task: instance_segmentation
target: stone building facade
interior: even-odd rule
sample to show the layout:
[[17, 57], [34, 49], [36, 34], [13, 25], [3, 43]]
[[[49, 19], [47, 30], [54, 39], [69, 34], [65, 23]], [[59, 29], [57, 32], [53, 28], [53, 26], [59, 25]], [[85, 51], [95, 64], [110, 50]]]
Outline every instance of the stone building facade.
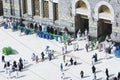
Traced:
[[0, 0], [0, 16], [4, 15], [3, 14], [3, 5], [2, 0]]
[[4, 17], [8, 17], [21, 18], [28, 20], [32, 20], [45, 24], [51, 25], [62, 28], [67, 27], [68, 29], [69, 30], [76, 33], [78, 30], [83, 28], [84, 26], [86, 30], [88, 30], [90, 35], [96, 37], [98, 37], [104, 35], [110, 35], [112, 39], [116, 41], [120, 41], [120, 8], [120, 0], [3, 0], [4, 16]]

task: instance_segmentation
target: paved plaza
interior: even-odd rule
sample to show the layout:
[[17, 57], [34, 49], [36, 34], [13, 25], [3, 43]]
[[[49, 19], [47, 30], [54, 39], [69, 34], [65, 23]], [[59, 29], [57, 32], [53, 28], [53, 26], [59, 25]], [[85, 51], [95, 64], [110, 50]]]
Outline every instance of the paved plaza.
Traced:
[[[0, 80], [39, 80], [93, 80], [94, 77], [92, 71], [91, 66], [92, 68], [92, 58], [93, 54], [97, 53], [98, 57], [98, 62], [95, 63], [96, 71], [97, 80], [106, 80], [105, 68], [109, 68], [110, 80], [113, 80], [113, 77], [117, 76], [117, 74], [120, 70], [120, 59], [115, 57], [114, 54], [108, 54], [107, 57], [108, 57], [106, 60], [105, 56], [105, 52], [103, 51], [99, 52], [98, 50], [92, 50], [94, 51], [89, 50], [89, 52], [86, 52], [85, 48], [85, 44], [88, 42], [85, 40], [83, 40], [79, 41], [78, 40], [79, 47], [79, 51], [73, 51], [73, 45], [68, 46], [68, 53], [66, 53], [66, 60], [69, 61], [71, 57], [75, 60], [77, 61], [77, 65], [75, 65], [63, 66], [64, 71], [64, 79], [61, 79], [62, 73], [60, 70], [60, 64], [63, 63], [62, 48], [63, 44], [60, 43], [54, 40], [49, 40], [41, 38], [40, 38], [35, 34], [30, 35], [26, 35], [22, 34], [20, 37], [20, 32], [18, 31], [12, 32], [12, 30], [10, 29], [5, 29], [2, 27], [0, 27], [0, 59], [2, 55], [2, 48], [5, 47], [9, 46], [13, 48], [16, 52], [16, 53], [11, 55], [5, 56], [5, 60], [10, 62], [11, 64], [14, 60], [18, 61], [20, 57], [24, 60], [25, 60], [25, 65], [24, 63], [25, 68], [20, 72], [18, 74], [18, 78], [16, 79], [15, 76], [16, 75], [15, 72], [12, 72], [10, 78], [8, 78], [8, 74], [5, 73], [1, 59], [0, 60]], [[55, 57], [55, 59], [53, 59], [50, 61], [46, 58], [45, 61], [41, 61], [41, 52], [45, 50], [46, 46], [50, 46], [50, 49], [55, 51], [54, 55]], [[36, 62], [31, 60], [31, 56], [33, 52], [34, 53], [39, 56], [39, 61], [37, 64]], [[84, 77], [85, 78], [81, 79], [80, 75], [80, 71], [83, 70], [84, 72]], [[76, 42], [78, 42], [77, 41], [73, 41], [73, 43]], [[44, 56], [47, 57], [46, 55]]]

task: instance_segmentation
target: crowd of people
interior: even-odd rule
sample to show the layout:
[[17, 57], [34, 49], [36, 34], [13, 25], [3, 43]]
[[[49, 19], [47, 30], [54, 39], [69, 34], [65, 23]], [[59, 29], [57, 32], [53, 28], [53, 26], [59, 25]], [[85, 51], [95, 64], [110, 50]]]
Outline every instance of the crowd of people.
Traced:
[[[50, 62], [52, 59], [55, 59], [54, 53], [56, 52], [54, 50], [50, 50], [49, 47], [50, 46], [46, 46], [45, 50], [40, 53], [40, 57], [41, 58], [39, 58], [37, 54], [34, 53], [33, 52], [31, 57], [32, 61], [36, 61], [37, 64], [39, 61], [43, 62], [41, 61], [44, 61], [45, 59], [49, 59]], [[38, 59], [41, 59], [42, 60], [40, 60]]]
[[19, 26], [21, 26], [19, 29], [20, 29], [20, 33], [22, 33], [25, 27], [26, 32], [24, 33], [28, 34], [29, 32], [28, 31], [29, 29], [33, 29], [35, 33], [36, 32], [39, 31], [43, 32], [48, 33], [59, 35], [62, 35], [63, 33], [63, 29], [61, 28], [57, 28], [49, 25], [43, 24], [33, 21], [34, 22], [29, 22], [25, 23], [22, 19], [20, 20], [9, 18], [5, 18], [4, 20], [4, 24], [7, 24], [7, 26], [9, 29], [10, 27], [12, 31], [14, 31], [18, 29], [18, 25]]
[[[38, 31], [49, 33], [50, 33], [58, 35], [62, 35], [61, 29], [59, 28], [54, 28], [54, 27], [43, 24], [39, 24], [35, 22], [30, 22], [29, 24], [25, 25], [21, 22], [23, 21], [18, 22], [20, 21], [8, 19], [8, 20], [4, 22], [9, 25], [7, 26], [9, 27], [13, 30], [11, 31], [17, 30], [17, 27], [19, 24], [27, 29], [27, 28], [32, 29], [34, 29], [36, 33]], [[68, 44], [63, 44], [61, 52], [62, 52], [63, 59], [63, 63], [60, 63], [60, 70], [62, 73], [62, 77], [60, 77], [64, 80], [64, 74], [65, 76], [64, 70], [64, 66], [65, 64], [65, 68], [66, 67], [70, 65], [77, 65], [77, 59], [75, 59], [71, 57], [70, 57], [69, 61], [66, 61], [66, 57], [67, 57], [68, 50], [67, 50], [70, 44], [70, 42], [73, 47], [73, 51], [77, 51], [79, 50], [79, 46], [78, 43], [72, 44], [71, 40], [69, 39], [72, 38], [67, 36], [69, 35], [66, 31], [67, 41]], [[109, 55], [110, 53], [114, 54], [116, 49], [115, 43], [112, 42], [107, 40], [103, 43], [98, 43], [94, 44], [88, 43], [90, 42], [89, 37], [86, 37], [86, 38], [88, 42], [85, 46], [86, 51], [89, 52], [89, 49], [90, 47], [92, 52], [94, 49], [98, 49], [100, 51], [102, 50], [106, 53], [106, 58], [108, 53]], [[21, 57], [17, 63], [17, 61], [13, 61], [13, 63], [9, 62], [11, 61], [6, 61], [4, 56], [2, 56], [2, 61], [4, 65], [4, 67], [3, 67], [5, 71], [5, 73], [9, 75], [9, 77], [11, 77], [11, 73], [14, 72], [16, 73], [16, 78], [18, 78], [18, 73], [22, 71], [23, 68], [24, 70], [24, 59], [23, 61]], [[42, 61], [43, 62], [47, 57], [49, 61], [50, 61], [55, 58], [54, 53], [55, 51], [54, 50], [50, 50], [48, 45], [47, 47], [46, 45], [45, 51], [42, 51], [40, 54], [40, 58], [39, 57], [37, 54], [34, 53], [33, 52], [31, 57], [32, 61], [36, 61], [37, 64], [39, 62], [39, 59], [41, 59], [40, 61]], [[97, 78], [96, 73], [96, 67], [95, 67], [97, 60], [98, 62], [98, 57], [97, 53], [95, 53], [92, 58], [92, 74], [93, 72], [94, 80], [98, 79]], [[110, 75], [108, 74], [110, 74], [108, 68], [106, 68], [105, 72], [106, 76], [106, 80], [109, 80]], [[82, 70], [81, 69], [80, 74], [81, 79], [85, 77], [84, 76], [85, 72]], [[113, 80], [120, 80], [120, 72], [118, 72], [118, 76], [113, 78], [115, 79]], [[77, 34], [77, 40], [79, 41], [81, 36], [79, 35], [81, 34]], [[23, 32], [23, 28], [21, 28], [20, 30], [21, 34]], [[89, 36], [88, 34], [87, 36]], [[62, 64], [64, 63], [64, 65]]]
[[[7, 78], [10, 79], [13, 77], [18, 78], [19, 78], [19, 72], [21, 72], [25, 67], [24, 68], [25, 64], [24, 65], [25, 61], [26, 60], [24, 60], [20, 57], [18, 62], [15, 60], [11, 61], [7, 61], [4, 55], [3, 54], [1, 59], [3, 60], [1, 60], [3, 65], [3, 71], [8, 75]], [[15, 75], [12, 74], [15, 73]]]

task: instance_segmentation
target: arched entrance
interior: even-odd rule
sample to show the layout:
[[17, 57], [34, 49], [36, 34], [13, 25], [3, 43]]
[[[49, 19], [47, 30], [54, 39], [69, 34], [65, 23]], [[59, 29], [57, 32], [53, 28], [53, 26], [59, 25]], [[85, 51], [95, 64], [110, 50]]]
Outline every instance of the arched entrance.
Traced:
[[[83, 33], [84, 35], [86, 30], [88, 34], [89, 30], [89, 21], [88, 17], [90, 13], [90, 10], [88, 8], [88, 3], [84, 2], [84, 0], [78, 0], [75, 5], [75, 11], [76, 11], [75, 15], [76, 13], [75, 18], [75, 34], [76, 36], [78, 32], [80, 29], [80, 34], [82, 35]], [[90, 6], [89, 5], [89, 7], [90, 7]]]
[[[101, 5], [98, 10], [99, 19], [98, 20], [97, 27], [98, 25], [97, 29], [98, 39], [101, 39], [101, 38], [105, 40], [107, 35], [108, 38], [112, 38], [110, 36], [112, 32], [112, 24], [111, 19], [112, 21], [111, 16], [111, 12], [109, 8], [110, 7], [108, 7], [105, 5]], [[103, 41], [104, 40], [102, 40], [102, 41]]]
[[88, 34], [89, 30], [89, 23], [88, 16], [83, 15], [79, 14], [76, 14], [75, 19], [75, 30], [77, 35], [77, 33], [80, 29], [80, 33], [81, 35], [84, 34], [85, 36], [85, 32], [86, 30]]

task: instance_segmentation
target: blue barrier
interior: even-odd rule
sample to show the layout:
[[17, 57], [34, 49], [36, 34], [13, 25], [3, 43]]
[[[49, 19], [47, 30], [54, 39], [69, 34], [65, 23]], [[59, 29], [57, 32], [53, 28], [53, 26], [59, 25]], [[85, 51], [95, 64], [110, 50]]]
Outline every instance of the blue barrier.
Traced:
[[49, 39], [52, 40], [52, 34], [47, 34], [49, 35]]
[[46, 39], [49, 39], [49, 34], [46, 34]]
[[[52, 34], [45, 33], [40, 31], [37, 31], [37, 35], [41, 38], [44, 38], [52, 40]], [[58, 40], [58, 36], [59, 37], [57, 34], [56, 40]]]
[[58, 41], [59, 35], [56, 35], [55, 38], [56, 41]]
[[43, 32], [42, 37], [43, 38], [45, 38], [45, 34]]
[[4, 29], [7, 29], [8, 28], [8, 24], [4, 23]]
[[39, 36], [40, 32], [41, 31], [37, 31], [37, 35]]
[[116, 50], [115, 52], [115, 56], [118, 57], [120, 57], [120, 50]]

